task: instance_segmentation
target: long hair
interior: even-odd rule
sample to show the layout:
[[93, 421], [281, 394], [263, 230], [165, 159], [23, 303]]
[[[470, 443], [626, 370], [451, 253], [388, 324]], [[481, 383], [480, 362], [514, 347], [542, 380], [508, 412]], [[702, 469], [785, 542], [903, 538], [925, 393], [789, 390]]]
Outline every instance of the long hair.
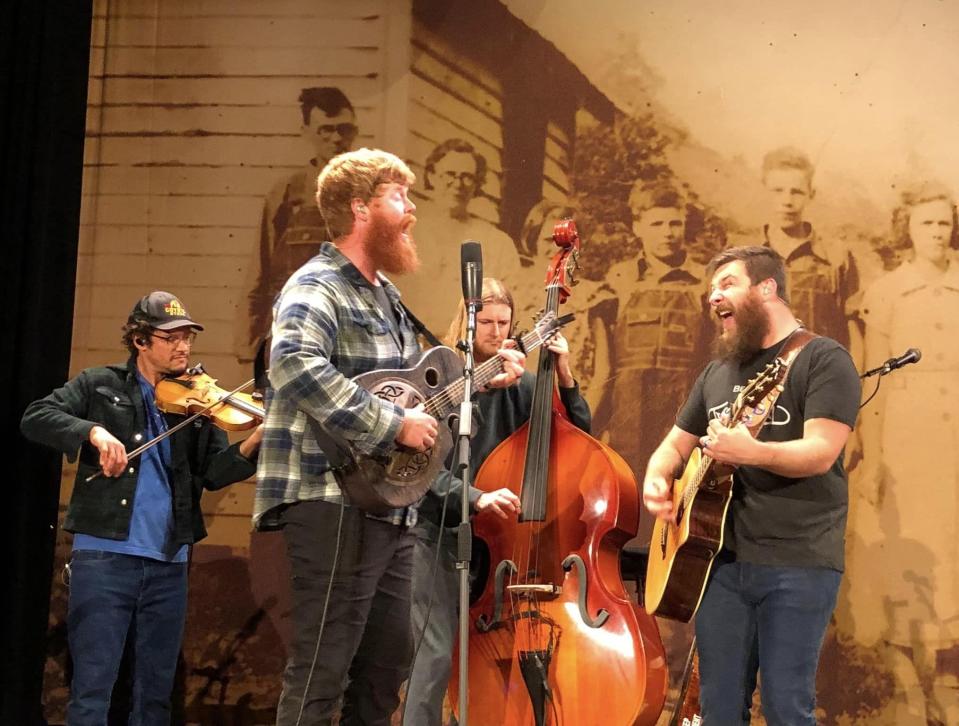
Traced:
[[[487, 277], [482, 279], [482, 295], [481, 299], [483, 304], [503, 304], [508, 306], [510, 310], [510, 330], [508, 334], [512, 335], [515, 323], [515, 310], [513, 296], [505, 284], [496, 278]], [[443, 343], [457, 350], [456, 346], [457, 342], [464, 339], [466, 334], [466, 324], [467, 312], [464, 302], [459, 308], [451, 323]]]

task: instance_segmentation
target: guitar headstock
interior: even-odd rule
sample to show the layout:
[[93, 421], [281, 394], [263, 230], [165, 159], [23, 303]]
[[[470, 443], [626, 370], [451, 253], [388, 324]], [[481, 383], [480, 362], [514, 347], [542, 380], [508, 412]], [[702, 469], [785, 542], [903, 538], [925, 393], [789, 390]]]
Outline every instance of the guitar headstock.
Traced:
[[746, 386], [739, 392], [732, 410], [730, 419], [733, 424], [742, 418], [743, 412], [749, 409], [753, 409], [757, 406], [779, 386], [783, 385], [788, 369], [786, 362], [777, 357], [753, 378], [749, 380]]
[[573, 321], [576, 317], [572, 312], [559, 316], [554, 311], [546, 311], [537, 317], [533, 330], [519, 337], [518, 342], [522, 350], [532, 349], [540, 345], [547, 345], [559, 332], [562, 327]]
[[560, 249], [555, 253], [548, 266], [545, 282], [546, 288], [557, 287], [559, 294], [559, 303], [565, 302], [571, 293], [571, 288], [577, 281], [574, 276], [579, 267], [578, 261], [581, 242], [575, 223], [572, 219], [564, 219], [555, 224], [552, 237], [553, 241]]

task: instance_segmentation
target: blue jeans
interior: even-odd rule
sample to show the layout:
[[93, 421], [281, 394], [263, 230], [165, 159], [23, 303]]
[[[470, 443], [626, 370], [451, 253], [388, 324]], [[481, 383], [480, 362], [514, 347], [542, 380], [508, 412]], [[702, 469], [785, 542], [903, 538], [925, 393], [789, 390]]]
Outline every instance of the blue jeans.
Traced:
[[766, 566], [742, 562], [717, 562], [696, 617], [696, 634], [700, 660], [701, 698], [704, 720], [709, 726], [727, 726], [750, 723], [750, 707], [757, 680], [757, 672], [761, 673], [761, 702], [764, 715], [769, 726], [815, 724], [816, 676], [823, 638], [836, 602], [841, 573], [828, 568]]
[[171, 711], [170, 699], [185, 620], [187, 592], [187, 563], [169, 563], [116, 553], [81, 550], [74, 552], [71, 559], [68, 622], [68, 637], [73, 666], [73, 677], [66, 721], [72, 726], [106, 726], [113, 686], [116, 680], [128, 633], [135, 633], [132, 664], [133, 680], [131, 726], [169, 726]]

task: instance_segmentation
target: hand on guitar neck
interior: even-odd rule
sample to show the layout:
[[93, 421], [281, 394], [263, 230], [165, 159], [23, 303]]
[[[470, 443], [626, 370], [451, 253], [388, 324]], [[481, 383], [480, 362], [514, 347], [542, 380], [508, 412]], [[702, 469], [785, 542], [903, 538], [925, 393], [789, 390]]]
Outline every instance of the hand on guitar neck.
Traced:
[[523, 352], [516, 348], [514, 340], [507, 340], [502, 348], [497, 351], [497, 356], [502, 360], [503, 371], [492, 378], [484, 388], [506, 388], [517, 383], [525, 369], [526, 356]]

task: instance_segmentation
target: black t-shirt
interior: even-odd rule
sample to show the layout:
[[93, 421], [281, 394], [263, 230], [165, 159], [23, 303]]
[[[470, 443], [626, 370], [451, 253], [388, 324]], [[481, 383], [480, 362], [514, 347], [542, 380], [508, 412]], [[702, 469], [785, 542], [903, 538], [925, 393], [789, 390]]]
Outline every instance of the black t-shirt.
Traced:
[[383, 285], [372, 285], [375, 299], [382, 310], [393, 331], [397, 331], [399, 326], [392, 303]]
[[[726, 521], [723, 546], [739, 560], [760, 564], [783, 566], [822, 566], [842, 571], [844, 560], [844, 538], [848, 501], [847, 482], [841, 454], [825, 474], [798, 479], [781, 476], [756, 467], [742, 466], [735, 471], [733, 495]], [[833, 339], [818, 337], [807, 344], [794, 361], [774, 410], [759, 433], [758, 439], [771, 442], [801, 439], [805, 420], [825, 417], [854, 427], [860, 398], [860, 380], [848, 352]], [[708, 421], [728, 412], [740, 389], [779, 354], [783, 341], [759, 353], [745, 365], [716, 360], [709, 363], [697, 380], [677, 420], [678, 427], [698, 437], [706, 434]]]

